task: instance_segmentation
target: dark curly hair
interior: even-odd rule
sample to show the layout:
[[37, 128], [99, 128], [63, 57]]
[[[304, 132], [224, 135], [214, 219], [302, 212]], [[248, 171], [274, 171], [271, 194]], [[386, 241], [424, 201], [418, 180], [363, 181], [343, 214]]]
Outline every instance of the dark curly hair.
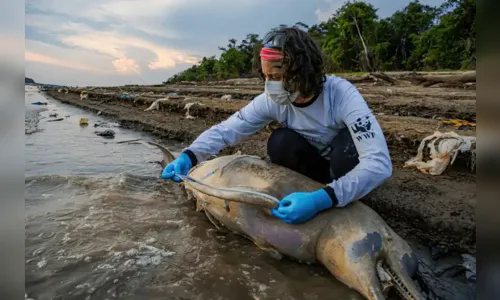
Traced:
[[[283, 43], [282, 50], [284, 54], [284, 58], [283, 62], [285, 69], [282, 80], [283, 80], [285, 90], [289, 92], [299, 91], [301, 95], [306, 98], [313, 96], [322, 92], [324, 83], [326, 79], [323, 54], [320, 48], [306, 32], [296, 27], [282, 27], [274, 31], [275, 34], [284, 34], [285, 36]], [[258, 56], [254, 61], [254, 67], [262, 79], [265, 80], [261, 65], [260, 56], [257, 51]]]

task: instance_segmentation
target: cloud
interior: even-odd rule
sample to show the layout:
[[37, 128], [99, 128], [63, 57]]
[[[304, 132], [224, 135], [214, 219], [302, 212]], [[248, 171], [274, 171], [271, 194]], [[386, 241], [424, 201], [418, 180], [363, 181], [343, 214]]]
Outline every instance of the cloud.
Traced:
[[25, 51], [25, 60], [28, 61], [36, 62], [40, 63], [47, 64], [69, 68], [83, 70], [98, 72], [108, 73], [103, 70], [87, 65], [83, 64], [73, 61], [67, 61], [56, 58], [41, 54], [29, 51]]
[[[67, 84], [91, 82], [102, 80], [102, 84], [131, 83], [141, 83], [145, 81], [149, 83], [159, 83], [176, 73], [195, 64], [204, 56], [220, 55], [219, 46], [225, 46], [230, 38], [236, 38], [239, 42], [252, 32], [262, 36], [270, 29], [281, 24], [292, 25], [299, 21], [312, 25], [327, 19], [346, 1], [342, 0], [288, 0], [278, 1], [250, 0], [188, 0], [25, 0], [26, 72], [40, 76], [39, 81], [59, 80]], [[370, 0], [376, 8], [380, 8], [379, 15], [388, 14], [407, 5], [409, 0], [390, 1]], [[421, 2], [438, 2], [438, 0], [421, 0]], [[3, 19], [0, 24], [8, 26]]]
[[[54, 15], [41, 13], [27, 15], [26, 25], [46, 34], [57, 37], [57, 41], [68, 47], [85, 50], [92, 53], [98, 53], [108, 56], [109, 65], [114, 66], [116, 73], [141, 73], [141, 68], [134, 57], [130, 57], [127, 53], [127, 48], [141, 48], [143, 54], [148, 55], [152, 52], [155, 57], [151, 59], [145, 67], [154, 70], [175, 68], [180, 63], [188, 63], [193, 64], [198, 62], [200, 58], [192, 55], [185, 50], [163, 46], [136, 36], [130, 36], [121, 32], [122, 24], [118, 20], [133, 19], [132, 24], [137, 24], [136, 29], [147, 29], [153, 18], [161, 16], [161, 12], [167, 5], [172, 5], [176, 1], [160, 1], [156, 0], [138, 1], [113, 1], [94, 6], [83, 5], [83, 2], [79, 1], [70, 9], [66, 2], [61, 5], [53, 6], [60, 1], [40, 0], [48, 5], [39, 10], [44, 12], [52, 8], [58, 13]], [[106, 30], [98, 30], [100, 23], [93, 23], [93, 27], [78, 18], [85, 17], [96, 22], [100, 21], [108, 17], [115, 20]], [[43, 55], [35, 52], [30, 52], [29, 57], [37, 57], [38, 61], [54, 64], [58, 61], [57, 59], [49, 60], [50, 54]], [[172, 37], [172, 31], [156, 29], [157, 33]], [[66, 15], [71, 10], [73, 14], [74, 21]], [[145, 22], [137, 22], [142, 18], [149, 20]], [[33, 7], [34, 3], [28, 3], [28, 7]], [[59, 66], [64, 65], [59, 61]], [[126, 26], [132, 26], [128, 22]]]
[[38, 41], [27, 39], [25, 42], [25, 60], [49, 65], [54, 65], [66, 68], [90, 71], [100, 73], [111, 74], [116, 73], [108, 56], [89, 52], [81, 49], [65, 48]]
[[123, 36], [113, 33], [93, 33], [91, 34], [86, 34], [70, 36], [63, 38], [62, 42], [68, 45], [99, 52], [110, 56], [116, 59], [124, 61], [131, 61], [126, 54], [126, 48], [131, 47], [140, 48], [146, 51], [152, 52], [156, 55], [156, 59], [149, 61], [148, 68], [152, 70], [161, 69], [167, 69], [175, 67], [179, 63], [189, 63], [193, 64], [198, 62], [199, 58], [189, 55], [187, 52], [170, 48], [160, 46], [148, 41], [134, 37]]
[[[208, 0], [143, 0], [139, 1], [127, 0], [74, 0], [70, 1], [56, 0], [26, 0], [26, 38], [31, 42], [31, 49], [27, 49], [26, 57], [39, 64], [56, 65], [62, 70], [68, 68], [112, 72], [117, 75], [138, 75], [166, 79], [181, 67], [185, 68], [197, 63], [204, 56], [210, 56], [219, 53], [217, 46], [226, 44], [229, 38], [236, 36], [240, 41], [248, 32], [249, 24], [255, 24], [256, 17], [261, 17], [264, 0], [222, 0], [215, 2]], [[37, 49], [42, 44], [33, 44], [34, 40], [52, 45], [54, 52]], [[271, 10], [265, 10], [266, 16], [275, 16], [276, 6], [282, 10], [284, 6], [273, 4]], [[277, 26], [280, 20], [265, 17], [272, 25], [267, 28]], [[286, 15], [293, 20], [296, 16], [288, 14], [293, 8], [286, 8]], [[63, 59], [53, 53], [65, 53], [66, 57]], [[262, 28], [268, 27], [260, 24]]]
[[125, 57], [124, 57], [116, 59], [112, 61], [112, 63], [115, 68], [117, 72], [125, 74], [138, 74], [140, 73], [138, 64], [137, 64], [135, 60]]
[[317, 21], [320, 22], [324, 22], [328, 20], [345, 2], [346, 1], [340, 0], [325, 0], [325, 3], [329, 6], [324, 10], [319, 9], [319, 8], [315, 10], [315, 13], [317, 17]]

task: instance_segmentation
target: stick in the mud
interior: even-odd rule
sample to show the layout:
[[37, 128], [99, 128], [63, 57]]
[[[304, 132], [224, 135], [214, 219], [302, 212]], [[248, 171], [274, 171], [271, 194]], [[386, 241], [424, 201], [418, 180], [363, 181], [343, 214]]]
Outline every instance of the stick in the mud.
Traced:
[[139, 141], [142, 139], [135, 139], [131, 140], [128, 140], [116, 142], [118, 144], [127, 143], [132, 142]]

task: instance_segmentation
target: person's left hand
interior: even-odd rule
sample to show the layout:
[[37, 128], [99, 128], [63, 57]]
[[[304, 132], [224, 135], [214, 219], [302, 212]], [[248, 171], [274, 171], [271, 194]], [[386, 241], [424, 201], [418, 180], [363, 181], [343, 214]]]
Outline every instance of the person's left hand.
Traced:
[[281, 200], [278, 208], [271, 209], [271, 213], [276, 217], [288, 223], [295, 224], [302, 223], [307, 221], [323, 210], [329, 208], [333, 205], [331, 198], [325, 190], [321, 189], [313, 192], [296, 192], [288, 195]]

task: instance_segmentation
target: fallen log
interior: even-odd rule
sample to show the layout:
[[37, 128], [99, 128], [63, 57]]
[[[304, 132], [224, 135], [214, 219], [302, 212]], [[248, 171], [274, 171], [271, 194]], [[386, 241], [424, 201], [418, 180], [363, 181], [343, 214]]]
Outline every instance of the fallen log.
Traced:
[[378, 79], [380, 79], [390, 83], [393, 85], [396, 85], [400, 83], [399, 81], [393, 78], [382, 72], [376, 71], [378, 72], [370, 72], [369, 74], [374, 77]]
[[447, 75], [415, 75], [412, 77], [412, 81], [418, 84], [427, 87], [439, 83], [450, 83], [454, 82], [459, 83], [463, 83], [476, 82], [476, 71], [466, 72], [461, 74]]

